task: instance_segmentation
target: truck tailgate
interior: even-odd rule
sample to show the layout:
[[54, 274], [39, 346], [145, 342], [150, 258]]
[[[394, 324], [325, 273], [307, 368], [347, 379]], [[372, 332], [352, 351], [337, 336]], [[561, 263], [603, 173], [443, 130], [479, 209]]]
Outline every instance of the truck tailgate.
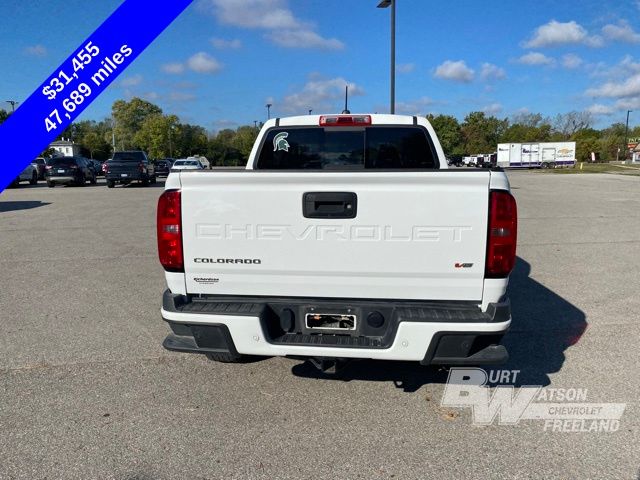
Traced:
[[[183, 242], [186, 286], [190, 294], [450, 300], [482, 300], [486, 244], [490, 171], [382, 172], [281, 172], [247, 171], [181, 173]], [[303, 213], [303, 195], [308, 192], [352, 192], [358, 197], [356, 218], [304, 218]]]

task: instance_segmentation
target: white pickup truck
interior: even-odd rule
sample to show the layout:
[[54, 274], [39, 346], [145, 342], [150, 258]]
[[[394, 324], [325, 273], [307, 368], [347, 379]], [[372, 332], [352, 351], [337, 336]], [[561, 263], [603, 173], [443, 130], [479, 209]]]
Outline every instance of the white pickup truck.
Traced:
[[425, 119], [412, 116], [343, 114], [272, 119], [261, 129], [245, 169], [171, 172], [158, 203], [157, 222], [159, 255], [168, 287], [163, 298], [162, 316], [172, 330], [163, 343], [168, 350], [203, 353], [215, 360], [233, 362], [252, 355], [305, 357], [316, 361], [357, 358], [414, 361], [424, 364], [465, 365], [497, 364], [507, 360], [507, 351], [499, 342], [511, 322], [510, 305], [506, 293], [508, 277], [515, 263], [517, 212], [506, 175], [499, 169], [485, 170], [449, 169], [433, 127]]

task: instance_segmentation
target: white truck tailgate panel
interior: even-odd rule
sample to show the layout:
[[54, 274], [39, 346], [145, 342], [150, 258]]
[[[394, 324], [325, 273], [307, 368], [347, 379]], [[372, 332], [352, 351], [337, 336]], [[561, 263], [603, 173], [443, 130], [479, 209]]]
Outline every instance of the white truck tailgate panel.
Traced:
[[[482, 300], [487, 229], [488, 198], [490, 173], [453, 171], [425, 172], [338, 172], [215, 171], [205, 172], [181, 173], [185, 279], [188, 293], [237, 295], [450, 300]], [[354, 192], [357, 196], [357, 217], [352, 219], [310, 219], [303, 216], [302, 197], [305, 192]]]

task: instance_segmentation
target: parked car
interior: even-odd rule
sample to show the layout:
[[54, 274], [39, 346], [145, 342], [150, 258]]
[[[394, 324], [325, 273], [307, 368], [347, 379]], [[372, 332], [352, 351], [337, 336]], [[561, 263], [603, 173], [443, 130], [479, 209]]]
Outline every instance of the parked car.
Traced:
[[103, 169], [107, 182], [107, 188], [113, 188], [117, 183], [128, 184], [134, 181], [139, 181], [143, 186], [147, 186], [151, 183], [155, 183], [156, 179], [155, 170], [153, 164], [149, 161], [145, 152], [141, 151], [122, 151], [114, 153], [113, 158], [104, 163]]
[[32, 185], [37, 184], [38, 176], [37, 169], [33, 163], [27, 166], [18, 176], [11, 184], [12, 187], [18, 186], [20, 182], [27, 181]]
[[84, 186], [88, 180], [92, 184], [96, 184], [97, 180], [95, 172], [92, 165], [90, 166], [89, 160], [83, 157], [56, 157], [49, 160], [46, 169], [45, 177], [47, 182], [47, 186], [51, 188], [58, 184]]
[[179, 159], [174, 162], [172, 166], [171, 170], [200, 170], [204, 169], [203, 165], [197, 160]]
[[154, 165], [155, 169], [156, 176], [168, 176], [172, 167], [174, 160], [169, 158], [164, 158], [166, 159], [157, 160]]
[[196, 156], [191, 156], [187, 157], [187, 160], [196, 160], [202, 165], [203, 169], [210, 169], [211, 165], [208, 159], [205, 157], [201, 155], [194, 155]]
[[44, 158], [40, 157], [38, 157], [32, 162], [30, 163], [36, 167], [38, 176], [38, 180], [43, 180], [45, 175], [46, 167], [46, 162]]

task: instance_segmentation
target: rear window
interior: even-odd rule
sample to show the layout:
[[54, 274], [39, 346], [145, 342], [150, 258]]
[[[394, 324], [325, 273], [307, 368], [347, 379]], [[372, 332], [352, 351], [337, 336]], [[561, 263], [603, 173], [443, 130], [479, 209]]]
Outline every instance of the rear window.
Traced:
[[382, 127], [373, 126], [364, 128], [342, 128], [338, 129], [313, 127], [272, 129], [267, 134], [256, 165], [256, 169], [318, 169], [322, 170], [335, 169], [432, 169], [438, 167], [426, 130], [420, 127]]
[[126, 161], [139, 162], [146, 160], [143, 152], [137, 151], [130, 152], [115, 152], [113, 156], [113, 161], [117, 161], [128, 162]]
[[56, 157], [49, 160], [49, 165], [52, 166], [59, 166], [72, 165], [77, 164], [76, 159], [72, 157]]

